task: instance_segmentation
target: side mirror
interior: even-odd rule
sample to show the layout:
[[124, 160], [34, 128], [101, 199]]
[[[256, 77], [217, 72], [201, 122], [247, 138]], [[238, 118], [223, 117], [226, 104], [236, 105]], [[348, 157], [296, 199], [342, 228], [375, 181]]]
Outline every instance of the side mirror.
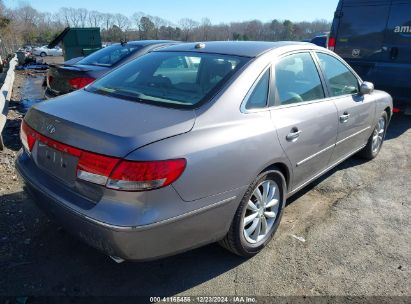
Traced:
[[365, 95], [370, 94], [374, 91], [374, 84], [370, 82], [363, 82], [360, 87], [360, 91], [361, 95]]

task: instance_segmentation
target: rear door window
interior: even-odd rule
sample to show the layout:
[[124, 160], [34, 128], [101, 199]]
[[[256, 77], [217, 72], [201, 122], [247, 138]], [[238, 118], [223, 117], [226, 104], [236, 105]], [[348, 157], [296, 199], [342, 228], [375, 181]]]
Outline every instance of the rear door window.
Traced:
[[275, 68], [275, 79], [278, 96], [282, 105], [315, 100], [321, 99], [325, 98], [323, 87], [316, 67], [314, 61], [309, 53], [299, 53], [297, 54], [289, 55], [279, 60]]
[[355, 94], [359, 92], [359, 82], [357, 78], [341, 61], [337, 59], [332, 56], [322, 53], [317, 53], [320, 61], [321, 67], [328, 81], [330, 88], [330, 92], [331, 96], [339, 96], [346, 95]]

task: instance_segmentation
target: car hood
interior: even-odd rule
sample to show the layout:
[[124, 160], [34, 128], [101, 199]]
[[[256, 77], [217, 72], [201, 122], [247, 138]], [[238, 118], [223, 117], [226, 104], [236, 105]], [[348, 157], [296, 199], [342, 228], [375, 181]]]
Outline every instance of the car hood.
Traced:
[[[119, 157], [124, 157], [133, 150], [156, 141], [188, 132], [192, 129], [195, 121], [195, 112], [191, 110], [184, 110], [155, 106], [92, 93], [84, 90], [80, 90], [67, 95], [39, 103], [30, 109], [26, 115], [25, 120], [28, 125], [40, 133], [57, 141], [82, 149], [101, 154]], [[49, 132], [52, 128], [54, 132]]]

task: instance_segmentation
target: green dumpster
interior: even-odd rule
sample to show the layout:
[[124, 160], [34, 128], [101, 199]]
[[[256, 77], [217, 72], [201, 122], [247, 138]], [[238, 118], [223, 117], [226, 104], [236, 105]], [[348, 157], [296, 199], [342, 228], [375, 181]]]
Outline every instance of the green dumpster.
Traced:
[[86, 56], [102, 48], [101, 41], [100, 28], [73, 28], [67, 27], [64, 31], [57, 36], [47, 47], [52, 48], [61, 42], [65, 61], [78, 57]]

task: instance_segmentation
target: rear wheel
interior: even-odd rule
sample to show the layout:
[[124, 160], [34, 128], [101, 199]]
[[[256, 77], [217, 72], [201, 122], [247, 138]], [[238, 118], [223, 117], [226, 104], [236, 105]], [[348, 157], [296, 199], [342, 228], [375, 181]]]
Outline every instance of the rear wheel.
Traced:
[[48, 55], [44, 52], [41, 52], [40, 55], [41, 57], [45, 57]]
[[4, 149], [4, 144], [2, 135], [0, 132], [0, 151], [3, 151]]
[[285, 180], [280, 171], [274, 169], [261, 173], [248, 189], [241, 202], [237, 210], [229, 230], [226, 236], [220, 243], [225, 248], [240, 256], [246, 257], [250, 257], [261, 251], [272, 238], [279, 225], [285, 203]]
[[366, 159], [370, 160], [376, 157], [381, 149], [385, 136], [387, 127], [388, 117], [386, 112], [384, 111], [381, 115], [369, 139], [365, 148], [360, 152], [360, 156]]

